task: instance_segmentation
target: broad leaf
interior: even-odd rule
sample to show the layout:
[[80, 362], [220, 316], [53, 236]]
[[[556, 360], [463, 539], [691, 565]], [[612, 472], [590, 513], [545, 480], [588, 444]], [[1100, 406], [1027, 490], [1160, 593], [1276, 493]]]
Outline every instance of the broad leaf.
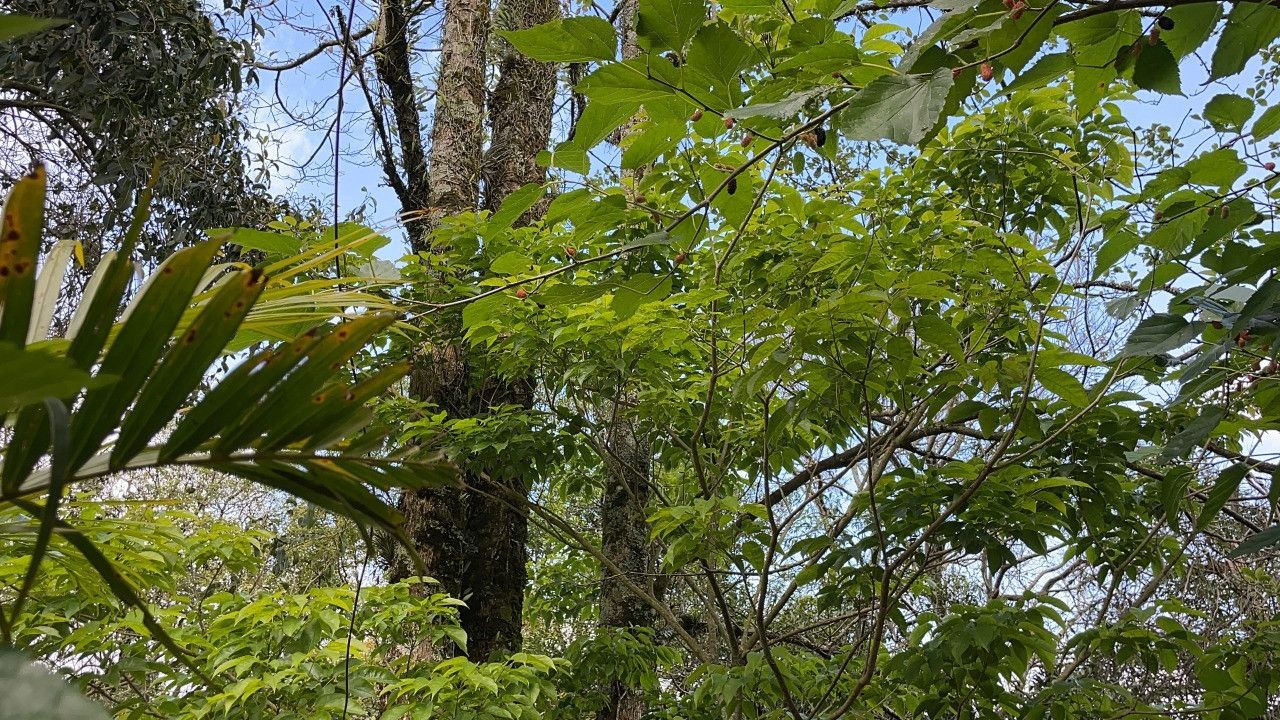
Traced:
[[915, 144], [923, 140], [938, 123], [953, 81], [951, 69], [942, 68], [929, 75], [883, 76], [873, 81], [853, 98], [849, 106], [841, 112], [839, 122], [845, 135], [852, 140], [889, 140], [901, 144]]
[[585, 62], [611, 60], [615, 57], [617, 50], [617, 38], [613, 26], [606, 20], [592, 16], [583, 16], [559, 19], [523, 30], [499, 31], [498, 34], [508, 40], [521, 53], [536, 60], [547, 62]]

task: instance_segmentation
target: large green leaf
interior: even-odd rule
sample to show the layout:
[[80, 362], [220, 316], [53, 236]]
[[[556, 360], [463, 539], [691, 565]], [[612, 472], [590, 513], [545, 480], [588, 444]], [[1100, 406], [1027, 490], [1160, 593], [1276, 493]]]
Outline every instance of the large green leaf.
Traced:
[[1212, 58], [1210, 77], [1215, 79], [1233, 75], [1242, 71], [1250, 59], [1256, 56], [1259, 51], [1280, 36], [1280, 9], [1267, 3], [1239, 2], [1232, 7]]
[[1241, 132], [1254, 112], [1254, 103], [1248, 99], [1235, 94], [1225, 93], [1216, 96], [1207, 103], [1204, 110], [1204, 116], [1215, 129], [1224, 132]]
[[302, 240], [294, 235], [259, 230], [247, 228], [218, 228], [206, 230], [209, 239], [240, 246], [245, 249], [259, 251], [270, 255], [287, 256], [297, 254], [302, 248]]
[[147, 381], [131, 411], [124, 420], [112, 454], [112, 464], [118, 467], [143, 448], [158, 431], [166, 424], [194, 390], [212, 362], [220, 355], [259, 296], [266, 284], [266, 278], [256, 271], [243, 271], [226, 281], [215, 298], [204, 307], [196, 321], [178, 339]]
[[849, 106], [842, 111], [839, 120], [842, 131], [848, 138], [856, 140], [889, 140], [902, 144], [915, 144], [924, 139], [941, 120], [941, 116], [953, 79], [951, 69], [941, 68], [929, 75], [883, 76], [873, 81], [853, 98]]
[[1141, 321], [1131, 334], [1121, 353], [1122, 357], [1154, 355], [1170, 351], [1187, 344], [1195, 339], [1206, 325], [1202, 322], [1192, 322], [1179, 315], [1165, 314], [1156, 314]]
[[499, 35], [507, 39], [521, 53], [536, 60], [547, 62], [585, 62], [610, 60], [615, 57], [617, 50], [617, 38], [613, 26], [606, 20], [591, 15], [559, 19], [523, 30], [499, 31]]
[[640, 46], [651, 52], [658, 52], [671, 49], [681, 52], [707, 19], [707, 9], [704, 0], [640, 0], [636, 28]]
[[1154, 46], [1138, 45], [1141, 51], [1134, 63], [1133, 78], [1134, 84], [1140, 88], [1170, 95], [1182, 95], [1182, 91], [1178, 63], [1173, 54], [1163, 42], [1157, 42]]
[[216, 241], [207, 241], [177, 253], [168, 260], [136, 302], [141, 310], [132, 314], [124, 324], [102, 361], [100, 373], [119, 376], [120, 380], [112, 385], [89, 392], [73, 419], [71, 465], [76, 468], [94, 454], [102, 440], [119, 425], [125, 410], [154, 370], [155, 363], [168, 344], [173, 330], [189, 303], [198, 283], [219, 245]]

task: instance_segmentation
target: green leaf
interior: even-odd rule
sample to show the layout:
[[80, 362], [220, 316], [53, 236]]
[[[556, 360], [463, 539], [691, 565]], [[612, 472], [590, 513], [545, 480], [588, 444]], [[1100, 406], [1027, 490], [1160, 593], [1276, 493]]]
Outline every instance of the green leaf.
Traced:
[[1249, 99], [1233, 94], [1219, 94], [1210, 100], [1206, 105], [1204, 111], [1204, 117], [1216, 129], [1222, 132], [1240, 132], [1254, 112], [1254, 103]]
[[792, 94], [781, 100], [774, 102], [754, 104], [731, 110], [724, 115], [738, 120], [752, 117], [763, 116], [785, 120], [795, 117], [804, 107], [809, 100], [829, 90], [828, 88], [814, 88]]
[[932, 313], [925, 313], [914, 318], [913, 324], [918, 338], [946, 352], [956, 361], [962, 361], [965, 356], [960, 333], [950, 322]]
[[1041, 366], [1036, 368], [1036, 376], [1043, 387], [1074, 406], [1081, 407], [1087, 406], [1090, 401], [1089, 394], [1082, 384], [1070, 373], [1056, 368]]
[[1166, 8], [1162, 14], [1174, 22], [1174, 29], [1161, 32], [1161, 38], [1167, 45], [1176, 58], [1182, 58], [1197, 49], [1207, 41], [1217, 26], [1222, 14], [1221, 4], [1214, 2], [1178, 5]]
[[665, 231], [658, 231], [649, 234], [639, 239], [631, 241], [623, 245], [621, 250], [628, 251], [642, 247], [654, 245], [670, 245], [675, 239]]
[[1161, 455], [1163, 460], [1171, 460], [1184, 457], [1197, 448], [1202, 447], [1211, 434], [1226, 416], [1226, 412], [1223, 408], [1216, 406], [1204, 408], [1200, 415], [1190, 421], [1176, 434], [1168, 441]]
[[930, 75], [882, 76], [871, 82], [854, 97], [850, 105], [841, 112], [840, 126], [848, 138], [855, 140], [876, 140], [887, 139], [900, 144], [916, 144], [926, 137], [938, 123], [953, 81], [951, 69], [941, 68]]
[[106, 385], [112, 380], [108, 377], [92, 378], [88, 373], [77, 368], [67, 358], [36, 350], [21, 348], [6, 342], [0, 342], [0, 414], [40, 403], [45, 398], [74, 397], [81, 389]]
[[288, 425], [296, 415], [309, 415], [314, 405], [318, 392], [333, 375], [375, 335], [391, 324], [394, 318], [388, 315], [367, 314], [339, 325], [326, 327], [326, 333], [306, 352], [306, 361], [263, 395], [250, 396], [253, 407], [246, 412], [243, 408], [214, 445], [213, 452], [214, 456], [223, 456], [251, 444], [276, 424]]
[[1247, 474], [1248, 470], [1244, 464], [1238, 463], [1228, 468], [1220, 474], [1208, 494], [1201, 511], [1196, 520], [1195, 525], [1195, 530], [1202, 530], [1212, 522], [1228, 501], [1237, 491], [1240, 483]]
[[1225, 147], [1198, 156], [1187, 162], [1184, 167], [1190, 173], [1190, 183], [1227, 189], [1246, 172], [1247, 167], [1233, 148]]
[[682, 53], [686, 45], [697, 33], [707, 19], [707, 8], [704, 0], [639, 0], [636, 30], [640, 46], [653, 54], [669, 49]]
[[[651, 68], [642, 63], [633, 60], [621, 63], [612, 63], [604, 65], [578, 83], [578, 90], [593, 101], [611, 105], [635, 108], [646, 102], [667, 99], [676, 91], [649, 78]], [[654, 66], [660, 67], [655, 60]]]
[[[16, 720], [109, 720], [110, 716], [105, 709], [80, 695], [65, 679], [54, 674], [43, 666], [28, 661], [23, 655], [11, 650], [1, 650], [0, 655], [0, 693], [6, 705], [6, 718]], [[0, 29], [3, 25], [4, 17], [0, 17]]]
[[1138, 246], [1141, 240], [1137, 234], [1124, 227], [1106, 236], [1105, 240], [1096, 252], [1094, 278], [1100, 277], [1112, 268], [1122, 259]]
[[1259, 51], [1280, 36], [1280, 8], [1264, 3], [1242, 3], [1234, 4], [1228, 16], [1211, 61], [1210, 79], [1217, 79], [1236, 74], [1243, 70], [1250, 59], [1256, 56]]
[[615, 104], [592, 100], [587, 105], [575, 126], [573, 137], [556, 147], [557, 154], [563, 149], [572, 147], [584, 150], [595, 147], [635, 114], [640, 106], [639, 102], [627, 102]]
[[163, 426], [168, 423], [236, 333], [245, 316], [257, 301], [266, 285], [266, 277], [255, 271], [242, 271], [225, 281], [214, 298], [207, 303], [197, 318], [181, 336], [151, 375], [141, 392], [132, 411], [126, 416], [111, 454], [111, 467], [119, 468], [144, 447]]
[[106, 387], [90, 391], [75, 413], [72, 426], [71, 468], [78, 468], [96, 452], [100, 443], [119, 423], [124, 412], [144, 383], [155, 370], [155, 362], [169, 341], [176, 324], [187, 307], [199, 281], [219, 246], [218, 242], [208, 241], [175, 253], [157, 272], [152, 282], [137, 300], [137, 310], [126, 321], [102, 361], [100, 374], [117, 375], [121, 380]]
[[629, 169], [645, 167], [664, 155], [669, 154], [688, 133], [684, 120], [674, 121], [652, 122], [644, 123], [637, 131], [630, 134], [622, 157], [622, 168]]
[[247, 228], [218, 228], [205, 231], [210, 239], [240, 246], [245, 249], [263, 252], [269, 255], [286, 257], [295, 255], [302, 250], [302, 240], [292, 235], [264, 231]]
[[1003, 89], [1002, 94], [1006, 95], [1018, 91], [1043, 87], [1065, 76], [1076, 67], [1075, 56], [1069, 53], [1056, 53], [1043, 56], [1035, 65], [1021, 73]]
[[1160, 41], [1153, 46], [1141, 45], [1142, 50], [1134, 62], [1133, 81], [1140, 88], [1168, 95], [1182, 95], [1181, 84], [1177, 60], [1164, 42]]
[[6, 13], [0, 15], [0, 42], [6, 42], [22, 36], [38, 32], [66, 24], [69, 21], [58, 18], [40, 18], [19, 14]]
[[1187, 344], [1197, 338], [1205, 324], [1201, 322], [1191, 322], [1179, 315], [1159, 313], [1145, 319], [1134, 328], [1119, 357], [1149, 356], [1167, 352]]
[[536, 205], [545, 195], [545, 187], [539, 183], [529, 183], [511, 193], [504, 199], [500, 208], [489, 218], [489, 226], [496, 228], [509, 228], [530, 209]]
[[717, 110], [722, 110], [740, 105], [742, 100], [742, 86], [741, 73], [751, 67], [757, 51], [740, 38], [738, 34], [721, 22], [701, 28], [691, 44], [684, 66], [685, 88]]
[[673, 282], [670, 274], [656, 275], [637, 273], [617, 285], [611, 306], [620, 317], [630, 317], [641, 305], [664, 300], [671, 292]]
[[518, 251], [510, 251], [496, 258], [490, 265], [490, 271], [496, 274], [505, 275], [525, 273], [531, 270], [533, 263], [532, 258]]
[[1192, 470], [1183, 464], [1171, 468], [1166, 472], [1160, 482], [1159, 489], [1159, 501], [1166, 520], [1171, 528], [1177, 529], [1179, 525], [1179, 515], [1192, 475]]
[[613, 60], [617, 51], [617, 38], [613, 26], [606, 20], [592, 16], [580, 16], [559, 19], [523, 30], [499, 31], [498, 34], [508, 40], [520, 52], [530, 58], [545, 62], [565, 62], [570, 63]]
[[1251, 132], [1256, 140], [1261, 140], [1270, 136], [1280, 129], [1280, 105], [1273, 105], [1265, 110], [1254, 124]]
[[1276, 544], [1280, 543], [1280, 525], [1276, 525], [1248, 536], [1234, 549], [1229, 553], [1228, 557], [1237, 558], [1257, 552]]

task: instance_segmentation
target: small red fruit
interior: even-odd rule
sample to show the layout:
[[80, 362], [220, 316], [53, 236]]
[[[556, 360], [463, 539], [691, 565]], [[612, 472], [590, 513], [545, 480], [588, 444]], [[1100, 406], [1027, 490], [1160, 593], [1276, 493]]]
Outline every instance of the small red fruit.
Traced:
[[1269, 161], [1265, 163], [1263, 167], [1268, 171], [1271, 172], [1276, 169], [1276, 163], [1271, 161]]
[[735, 119], [731, 116], [724, 116], [724, 126], [728, 129], [732, 129], [736, 123]]
[[754, 135], [749, 133], [744, 136], [740, 142], [741, 147], [745, 148], [750, 146], [754, 140]]
[[980, 75], [985, 82], [990, 82], [994, 76], [994, 67], [989, 63], [983, 63], [980, 67]]
[[1013, 5], [1011, 9], [1011, 19], [1015, 21], [1019, 20], [1021, 18], [1028, 6], [1023, 0], [1018, 0]]
[[962, 68], [956, 67], [958, 68], [953, 68], [952, 73], [953, 79], [958, 79], [963, 72]]
[[1003, 0], [1003, 3], [1006, 8], [1011, 10], [1014, 6], [1016, 0]]
[[1154, 221], [1159, 222], [1163, 220], [1164, 216], [1163, 212], [1157, 210], [1154, 214]]
[[1161, 31], [1158, 26], [1153, 26], [1150, 30], [1148, 36], [1148, 44], [1152, 46], [1156, 45], [1160, 38]]
[[817, 147], [817, 138], [815, 133], [811, 132], [806, 132], [801, 134], [802, 141], [809, 145], [813, 147]]
[[572, 258], [576, 256], [577, 251], [575, 247], [571, 246], [567, 246], [565, 249], [565, 253], [568, 257]]
[[681, 252], [675, 257], [675, 262], [677, 265], [682, 264], [687, 260], [687, 253]]
[[515, 294], [517, 298], [522, 300], [528, 297], [528, 292], [523, 288], [518, 288]]
[[643, 194], [638, 194], [635, 199], [636, 204], [643, 204], [647, 203], [647, 197]]
[[690, 117], [691, 122], [696, 122], [700, 120], [703, 116], [703, 109], [699, 108], [694, 111]]

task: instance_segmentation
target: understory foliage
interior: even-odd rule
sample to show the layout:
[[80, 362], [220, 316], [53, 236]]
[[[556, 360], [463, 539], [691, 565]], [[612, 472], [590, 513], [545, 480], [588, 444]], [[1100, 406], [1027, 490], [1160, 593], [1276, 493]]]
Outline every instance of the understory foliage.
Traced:
[[[595, 718], [772, 718], [1278, 718], [1280, 710], [1280, 486], [1278, 473], [1280, 292], [1275, 149], [1280, 8], [1266, 3], [943, 0], [878, 7], [836, 0], [639, 0], [633, 42], [591, 13], [500, 34], [522, 54], [573, 68], [573, 130], [538, 157], [556, 176], [512, 193], [497, 211], [460, 212], [434, 223], [430, 250], [404, 258], [392, 274], [361, 247], [374, 233], [348, 225], [320, 232], [295, 220], [224, 234], [176, 254], [112, 331], [121, 296], [89, 295], [93, 347], [28, 337], [25, 313], [41, 295], [23, 276], [0, 273], [0, 360], [54, 386], [39, 393], [0, 374], [9, 422], [0, 477], [0, 592], [9, 642], [65, 675], [119, 718]], [[388, 501], [399, 486], [440, 485], [505, 465], [537, 480], [501, 498], [530, 517], [523, 651], [486, 663], [468, 661], [455, 599], [434, 591], [430, 579], [384, 584], [377, 547], [398, 532]], [[534, 402], [465, 417], [410, 397], [401, 360], [443, 348], [465, 355], [467, 373], [532, 386]], [[265, 285], [230, 322], [231, 282], [202, 277], [221, 241], [262, 254]], [[14, 189], [0, 242], [0, 270], [36, 260], [36, 175]], [[613, 498], [637, 497], [642, 571], [606, 550]], [[619, 588], [643, 621], [605, 624], [600, 598]], [[255, 372], [292, 352], [310, 355], [293, 370]], [[250, 501], [220, 506], [237, 482], [249, 480]], [[259, 283], [259, 271], [234, 267], [227, 276]], [[277, 489], [322, 508], [287, 503]]]

